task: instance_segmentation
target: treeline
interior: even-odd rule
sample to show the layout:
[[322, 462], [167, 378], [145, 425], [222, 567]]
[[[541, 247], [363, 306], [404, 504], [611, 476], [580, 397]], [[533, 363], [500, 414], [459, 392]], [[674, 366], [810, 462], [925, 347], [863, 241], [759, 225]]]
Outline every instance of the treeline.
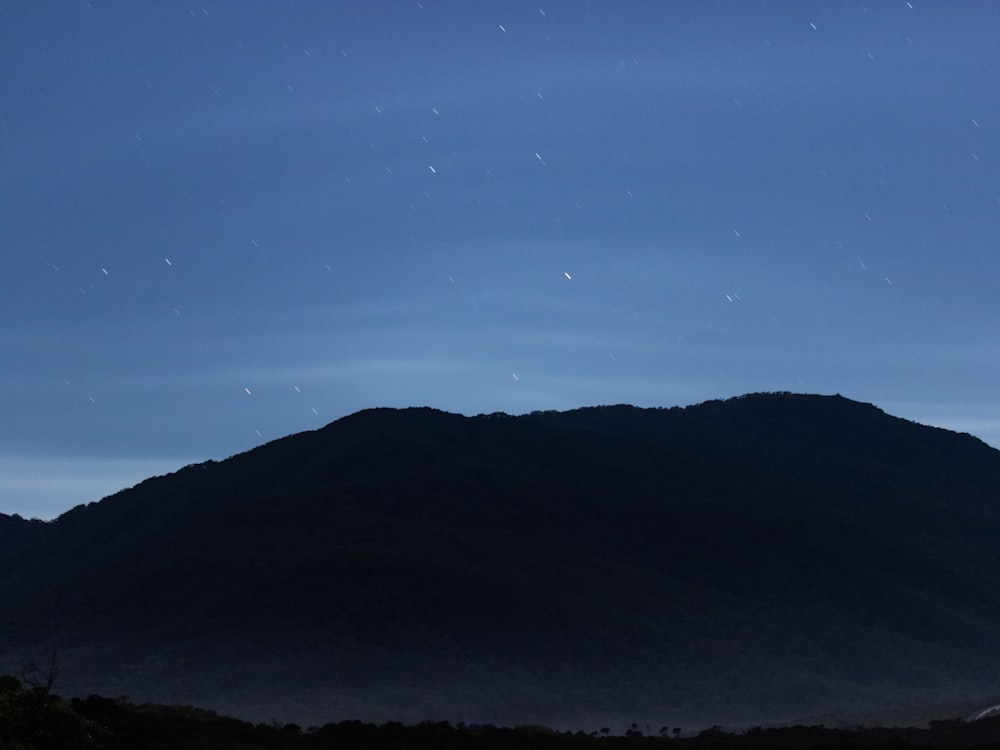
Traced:
[[123, 698], [113, 699], [95, 695], [66, 701], [51, 691], [51, 682], [23, 681], [11, 675], [0, 675], [0, 750], [164, 750], [175, 748], [212, 748], [216, 750], [305, 750], [331, 748], [342, 750], [416, 750], [457, 748], [468, 750], [594, 748], [601, 750], [644, 747], [712, 749], [815, 748], [963, 748], [1000, 746], [1000, 718], [966, 722], [957, 719], [931, 722], [927, 728], [879, 728], [837, 729], [815, 726], [760, 728], [730, 733], [716, 726], [687, 736], [679, 728], [662, 727], [656, 731], [633, 724], [617, 733], [606, 726], [594, 731], [557, 731], [541, 726], [504, 727], [428, 722], [408, 726], [394, 721], [378, 725], [359, 721], [344, 721], [306, 728], [276, 721], [254, 724], [189, 706], [136, 705]]

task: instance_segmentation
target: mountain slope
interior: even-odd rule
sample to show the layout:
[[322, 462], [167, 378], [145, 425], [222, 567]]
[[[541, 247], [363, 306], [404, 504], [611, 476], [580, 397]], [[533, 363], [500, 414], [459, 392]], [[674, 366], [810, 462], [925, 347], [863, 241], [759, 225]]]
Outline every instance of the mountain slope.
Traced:
[[995, 693], [1000, 675], [1000, 453], [971, 437], [914, 424], [841, 397], [763, 394], [669, 410], [614, 407], [468, 418], [427, 409], [372, 409], [222, 461], [195, 465], [70, 512], [51, 523], [0, 522], [0, 650], [9, 664], [57, 647], [69, 689], [208, 705], [244, 715], [278, 716], [306, 723], [341, 717], [546, 722], [579, 726], [607, 720], [760, 721], [813, 713]]

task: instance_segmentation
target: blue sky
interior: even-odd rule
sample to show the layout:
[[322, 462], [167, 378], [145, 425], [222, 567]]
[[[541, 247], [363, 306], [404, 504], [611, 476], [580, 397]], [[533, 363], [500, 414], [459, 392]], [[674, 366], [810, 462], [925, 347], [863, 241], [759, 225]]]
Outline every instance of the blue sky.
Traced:
[[468, 414], [618, 403], [670, 406], [764, 390], [840, 393], [909, 419], [970, 432], [1000, 447], [1000, 49], [1000, 4], [984, 2], [596, 2], [101, 2], [13, 1], [0, 8], [0, 509], [45, 518], [188, 463], [227, 456], [372, 406], [427, 405]]

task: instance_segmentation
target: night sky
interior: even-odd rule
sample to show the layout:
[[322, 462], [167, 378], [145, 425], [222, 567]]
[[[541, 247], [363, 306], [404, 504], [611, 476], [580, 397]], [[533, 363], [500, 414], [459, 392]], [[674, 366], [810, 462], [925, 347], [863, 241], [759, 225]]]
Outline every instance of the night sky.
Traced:
[[45, 518], [189, 463], [226, 457], [280, 436], [315, 428], [366, 407], [426, 405], [467, 414], [562, 409], [595, 404], [680, 405], [756, 391], [839, 393], [909, 419], [965, 431], [1000, 447], [1000, 3], [914, 0], [801, 2], [638, 2], [422, 0], [418, 2], [135, 2], [10, 0], [0, 13], [0, 511]]

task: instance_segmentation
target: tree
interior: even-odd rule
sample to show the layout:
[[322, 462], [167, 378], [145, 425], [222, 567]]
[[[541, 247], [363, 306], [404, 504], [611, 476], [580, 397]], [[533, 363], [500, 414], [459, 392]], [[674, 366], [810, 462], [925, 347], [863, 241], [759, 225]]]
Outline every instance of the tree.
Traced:
[[52, 649], [49, 666], [44, 669], [38, 666], [35, 658], [32, 658], [29, 663], [21, 672], [21, 681], [33, 688], [42, 690], [47, 695], [51, 694], [54, 684], [59, 672], [57, 665], [57, 657], [56, 650]]
[[[100, 748], [108, 735], [107, 731], [98, 724], [80, 715], [50, 691], [55, 672], [50, 669], [46, 674], [46, 679], [39, 685], [23, 684], [17, 677], [10, 675], [0, 675], [0, 747], [4, 750], [62, 750], [66, 748], [78, 748], [85, 750]], [[30, 675], [35, 676], [31, 668], [24, 670]]]

